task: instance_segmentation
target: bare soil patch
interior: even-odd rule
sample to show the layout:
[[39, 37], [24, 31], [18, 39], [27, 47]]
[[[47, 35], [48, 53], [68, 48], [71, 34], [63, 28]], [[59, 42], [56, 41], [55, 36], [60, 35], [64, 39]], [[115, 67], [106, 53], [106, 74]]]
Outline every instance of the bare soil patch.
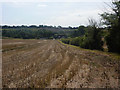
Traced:
[[106, 54], [93, 52], [68, 46], [69, 45], [64, 45], [59, 42], [55, 40], [21, 40], [3, 39], [2, 48], [3, 53], [2, 54], [2, 73], [3, 73], [2, 77], [2, 81], [3, 87], [12, 88], [34, 88], [32, 87], [39, 88], [118, 88], [119, 86], [119, 72], [118, 66], [119, 68], [119, 62], [120, 61], [115, 58], [110, 57], [112, 56]]

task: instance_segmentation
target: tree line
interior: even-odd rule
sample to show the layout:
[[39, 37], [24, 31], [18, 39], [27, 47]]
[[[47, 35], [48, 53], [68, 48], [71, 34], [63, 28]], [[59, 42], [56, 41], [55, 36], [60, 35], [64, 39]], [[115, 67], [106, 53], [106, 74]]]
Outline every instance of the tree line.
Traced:
[[[78, 32], [78, 27], [69, 27], [71, 26], [67, 27], [60, 27], [62, 26], [55, 27], [42, 25], [36, 26], [35, 25], [27, 26], [21, 25], [23, 26], [9, 26], [5, 25], [3, 26], [2, 27], [2, 36], [5, 37], [15, 38], [30, 39], [38, 39], [42, 38], [53, 39], [53, 38], [57, 39], [71, 37], [71, 35], [74, 36], [73, 34], [75, 31]], [[78, 33], [81, 34], [81, 32]]]
[[17, 38], [28, 39], [35, 39], [46, 38], [50, 39], [48, 38], [52, 38], [52, 35], [53, 37], [55, 33], [48, 30], [31, 30], [21, 29], [15, 30], [17, 29], [10, 29], [8, 30], [2, 30], [2, 36], [5, 37]]
[[[107, 44], [108, 50], [109, 52], [113, 52], [120, 53], [120, 1], [118, 0], [114, 0], [116, 1], [113, 1], [111, 6], [112, 12], [104, 12], [104, 13], [100, 15], [102, 19], [102, 22], [100, 23], [96, 22], [94, 19], [90, 19], [89, 22], [90, 24], [87, 29], [84, 33], [86, 34], [82, 35], [84, 36], [78, 35], [78, 37], [64, 39], [60, 39], [63, 40], [61, 41], [67, 44], [70, 44], [82, 47], [83, 48], [90, 49], [103, 50], [103, 42], [102, 38], [105, 38], [105, 40]], [[104, 28], [105, 29], [107, 33], [104, 33], [102, 28], [100, 28], [100, 24], [102, 23], [102, 25], [106, 25], [106, 28]]]
[[74, 27], [68, 26], [69, 27], [56, 26], [50, 26], [44, 25], [40, 25], [36, 26], [38, 25], [32, 25], [28, 26], [26, 25], [16, 26], [12, 25], [14, 26], [2, 25], [4, 26], [0, 26], [1, 27], [4, 29], [17, 28], [45, 28], [43, 29], [48, 28], [63, 29], [78, 29], [78, 27]]

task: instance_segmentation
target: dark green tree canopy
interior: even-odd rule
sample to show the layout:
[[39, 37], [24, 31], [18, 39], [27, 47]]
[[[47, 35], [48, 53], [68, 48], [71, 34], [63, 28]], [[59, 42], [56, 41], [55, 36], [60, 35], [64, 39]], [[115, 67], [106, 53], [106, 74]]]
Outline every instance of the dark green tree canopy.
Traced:
[[104, 21], [103, 23], [107, 25], [109, 27], [108, 30], [109, 34], [106, 38], [108, 49], [108, 51], [113, 52], [115, 52], [120, 53], [120, 1], [118, 0], [116, 0], [112, 2], [112, 7], [111, 5], [112, 12], [106, 12], [102, 14], [101, 15]]

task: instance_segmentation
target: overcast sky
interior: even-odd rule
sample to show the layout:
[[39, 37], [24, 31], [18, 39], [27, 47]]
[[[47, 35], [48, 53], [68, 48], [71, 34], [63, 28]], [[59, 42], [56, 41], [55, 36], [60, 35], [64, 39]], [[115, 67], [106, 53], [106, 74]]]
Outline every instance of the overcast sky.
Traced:
[[108, 2], [111, 0], [102, 1], [98, 0], [70, 0], [58, 1], [50, 0], [52, 1], [42, 0], [40, 1], [36, 0], [36, 2], [34, 2], [31, 0], [27, 1], [29, 0], [9, 0], [9, 2], [6, 0], [0, 2], [1, 15], [0, 16], [2, 16], [0, 20], [1, 22], [2, 20], [2, 24], [11, 25], [32, 25], [30, 24], [39, 25], [46, 25], [59, 26], [57, 25], [64, 26], [75, 26], [84, 25], [88, 25], [88, 18], [93, 18], [97, 20], [100, 19], [99, 13], [103, 13], [106, 9], [105, 9], [106, 7], [104, 2], [110, 3]]

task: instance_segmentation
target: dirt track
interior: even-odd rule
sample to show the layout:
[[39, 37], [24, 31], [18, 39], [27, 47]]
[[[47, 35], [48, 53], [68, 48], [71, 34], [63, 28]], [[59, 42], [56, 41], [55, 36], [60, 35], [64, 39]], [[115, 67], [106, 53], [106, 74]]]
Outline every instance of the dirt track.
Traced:
[[2, 61], [3, 65], [2, 68], [3, 73], [2, 78], [3, 87], [7, 87], [11, 88], [20, 87], [31, 88], [35, 87], [37, 88], [41, 87], [54, 88], [101, 88], [106, 87], [117, 88], [119, 87], [118, 72], [118, 64], [117, 60], [112, 59], [109, 55], [105, 54], [102, 54], [72, 47], [68, 46], [69, 45], [64, 45], [59, 42], [55, 40], [11, 40], [5, 39], [7, 40], [3, 40], [3, 46]]

